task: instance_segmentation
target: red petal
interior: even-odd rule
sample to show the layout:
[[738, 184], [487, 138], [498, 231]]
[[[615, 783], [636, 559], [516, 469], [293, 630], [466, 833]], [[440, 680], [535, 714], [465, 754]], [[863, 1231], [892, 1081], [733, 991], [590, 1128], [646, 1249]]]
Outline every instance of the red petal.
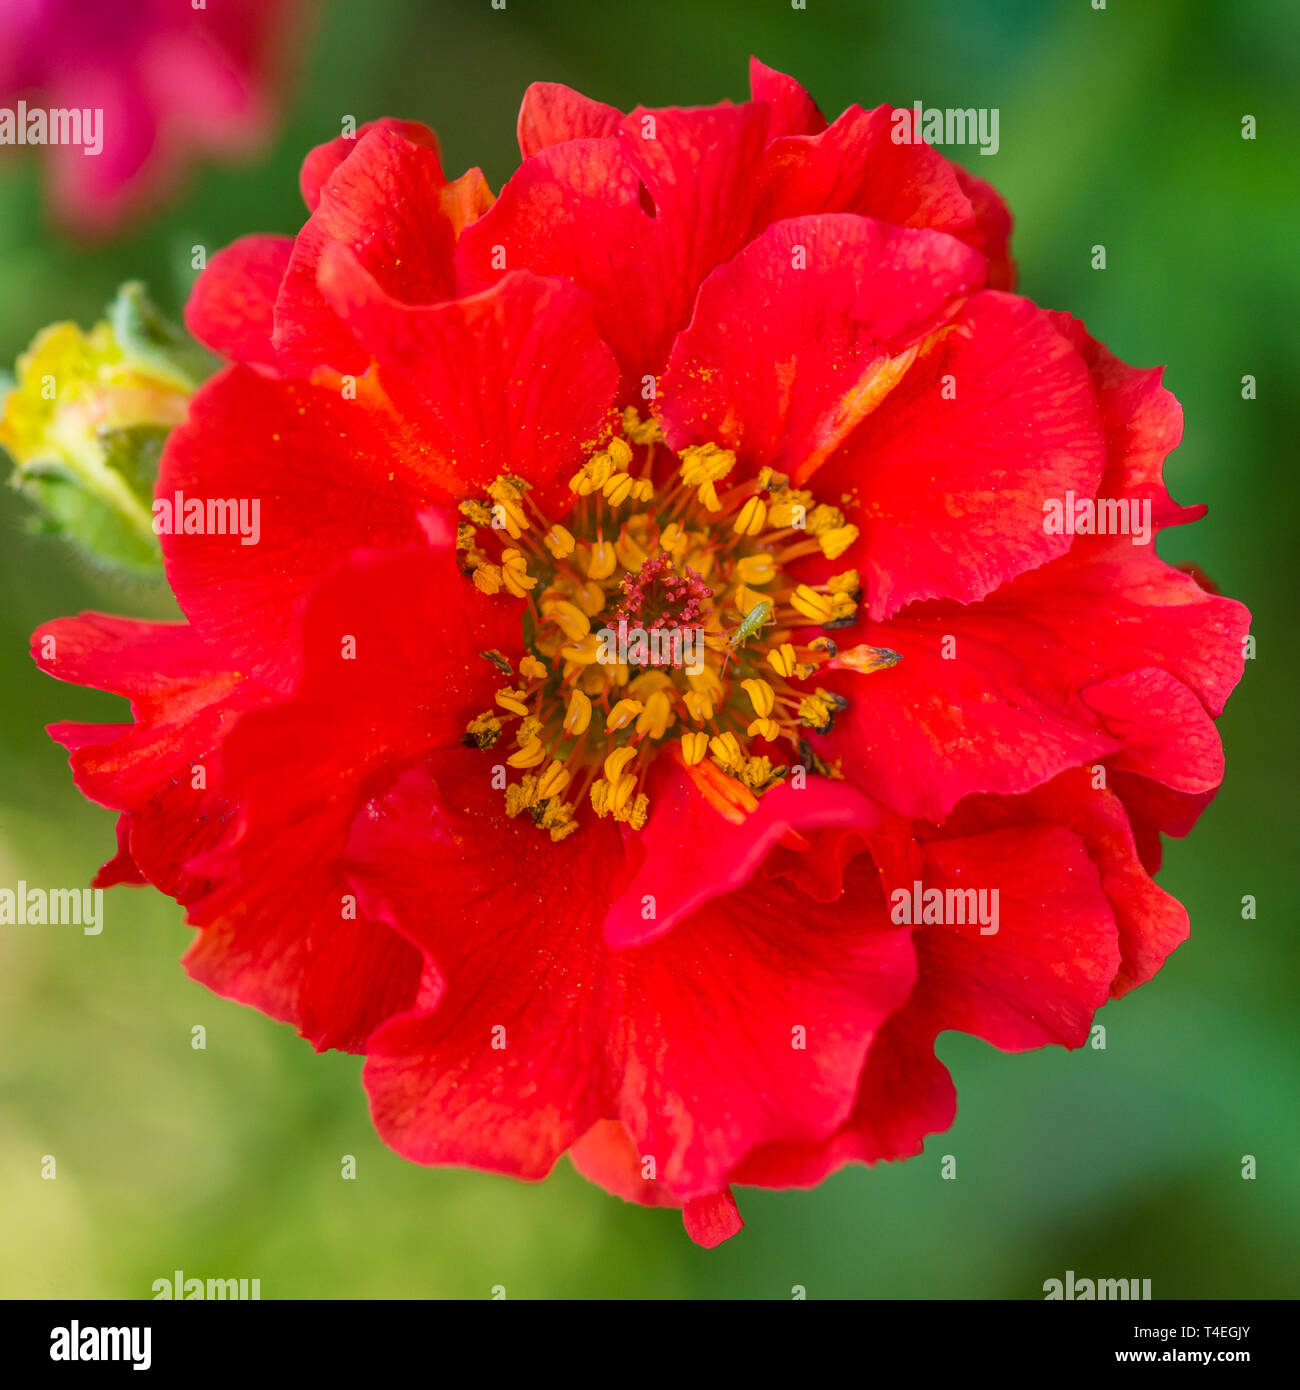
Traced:
[[[118, 825], [119, 856], [101, 871], [100, 883], [149, 881], [183, 902], [202, 886], [184, 867], [192, 856], [217, 843], [230, 810], [211, 790], [207, 774], [235, 715], [264, 701], [268, 693], [238, 675], [185, 624], [141, 622], [91, 613], [46, 624], [32, 636], [33, 655], [43, 670], [59, 679], [129, 697], [135, 724], [110, 726], [55, 724], [50, 735], [70, 749], [75, 783], [90, 800], [124, 813]], [[203, 767], [205, 787], [195, 788], [195, 769]]]
[[1005, 202], [991, 184], [956, 163], [953, 167], [960, 188], [972, 205], [982, 241], [981, 248], [989, 260], [988, 289], [1014, 290], [1017, 280], [1016, 264], [1010, 253], [1009, 244], [1013, 226], [1013, 218]]
[[426, 147], [437, 156], [439, 152], [437, 137], [430, 128], [419, 122], [386, 118], [365, 123], [349, 136], [341, 136], [315, 147], [305, 158], [300, 173], [300, 188], [305, 203], [310, 211], [314, 211], [319, 204], [323, 188], [340, 164], [354, 153], [360, 141], [371, 131], [377, 129], [387, 130], [413, 144]]
[[1188, 935], [1188, 914], [1180, 903], [1156, 885], [1138, 856], [1136, 842], [1123, 801], [1104, 785], [1096, 786], [1097, 776], [1091, 769], [1078, 769], [1063, 775], [1026, 796], [1010, 798], [977, 797], [966, 800], [945, 824], [945, 831], [958, 834], [1043, 822], [1060, 824], [1081, 836], [1101, 877], [1101, 885], [1117, 920], [1121, 967], [1110, 989], [1115, 997], [1152, 978], [1170, 954]]
[[1085, 703], [1100, 716], [1107, 731], [1123, 745], [1113, 761], [1116, 768], [1145, 776], [1181, 792], [1197, 794], [1215, 790], [1223, 778], [1224, 762], [1221, 742], [1215, 725], [1194, 693], [1167, 672], [1151, 667], [1090, 687], [1081, 694]]
[[474, 169], [454, 184], [447, 184], [436, 152], [423, 144], [415, 144], [391, 127], [377, 126], [356, 141], [356, 149], [333, 171], [305, 228], [299, 233], [275, 306], [274, 347], [283, 370], [306, 375], [323, 363], [349, 375], [364, 372], [367, 362], [352, 336], [327, 307], [317, 287], [317, 270], [326, 247], [337, 242], [352, 251], [388, 294], [406, 303], [429, 303], [453, 297], [457, 293], [452, 258], [457, 237], [467, 223], [484, 212], [492, 200], [480, 173]]
[[[911, 982], [908, 933], [872, 927], [859, 901], [819, 910], [817, 931], [799, 930], [801, 898], [777, 883], [718, 899], [651, 945], [615, 954], [600, 940], [601, 917], [620, 872], [616, 838], [602, 821], [555, 846], [521, 818], [502, 822], [499, 808], [474, 809], [485, 783], [481, 756], [446, 754], [434, 763], [438, 784], [424, 772], [409, 774], [357, 823], [352, 845], [353, 877], [369, 911], [399, 926], [427, 951], [447, 985], [433, 1012], [395, 1019], [372, 1041], [365, 1076], [381, 1136], [406, 1156], [420, 1162], [462, 1163], [538, 1178], [600, 1119], [619, 1119], [639, 1152], [656, 1158], [656, 1177], [680, 1199], [715, 1193], [736, 1161], [757, 1142], [819, 1138], [847, 1115], [870, 1033], [901, 1002]], [[807, 1049], [791, 1046], [796, 1026], [807, 1030]]]
[[593, 293], [598, 327], [623, 368], [625, 395], [640, 391], [642, 377], [660, 372], [676, 332], [687, 322], [699, 283], [717, 265], [738, 251], [750, 234], [756, 189], [755, 175], [767, 128], [767, 107], [751, 106], [635, 111], [622, 119], [616, 137], [575, 139], [543, 149], [523, 162], [506, 186], [492, 211], [464, 233], [457, 260], [468, 287], [491, 285], [505, 270], [525, 268], [539, 274], [566, 276]]
[[213, 351], [228, 359], [271, 366], [277, 362], [272, 340], [275, 301], [287, 268], [294, 243], [291, 237], [256, 235], [243, 237], [215, 254], [195, 283], [185, 310], [186, 324], [192, 334]]
[[957, 1097], [949, 1072], [934, 1054], [935, 1033], [927, 1024], [921, 1010], [907, 1003], [881, 1027], [867, 1055], [853, 1112], [841, 1130], [820, 1145], [772, 1144], [755, 1149], [731, 1175], [737, 1184], [778, 1188], [814, 1186], [849, 1162], [872, 1163], [912, 1157], [921, 1152], [927, 1135], [948, 1129], [955, 1120]]
[[267, 683], [285, 688], [297, 666], [294, 626], [297, 603], [355, 547], [400, 547], [424, 541], [417, 512], [448, 494], [397, 420], [365, 399], [347, 400], [338, 391], [270, 378], [237, 366], [215, 376], [192, 399], [186, 421], [171, 433], [164, 452], [155, 496], [162, 499], [243, 499], [259, 503], [260, 539], [246, 546], [239, 534], [170, 534], [161, 538], [169, 582], [183, 610], [204, 636], [220, 642], [233, 663]]
[[[845, 554], [842, 567], [858, 567], [867, 585], [871, 617], [881, 619], [914, 600], [948, 595], [968, 604], [1021, 572], [1041, 565], [1069, 548], [1071, 537], [1044, 532], [1044, 498], [1094, 495], [1105, 463], [1105, 448], [1095, 395], [1086, 366], [1045, 313], [1029, 302], [992, 291], [972, 298], [936, 347], [922, 356], [817, 475], [816, 486], [825, 497], [856, 499], [844, 508], [862, 528], [862, 538]], [[943, 399], [945, 380], [955, 385], [955, 399]]]
[[383, 293], [353, 254], [338, 246], [326, 249], [319, 282], [327, 300], [378, 364], [377, 384], [394, 414], [420, 441], [424, 467], [454, 496], [480, 491], [503, 471], [540, 485], [571, 472], [585, 449], [607, 432], [619, 372], [612, 356], [596, 334], [589, 295], [566, 282], [515, 271], [481, 294], [433, 306], [405, 306]]
[[661, 1183], [644, 1175], [646, 1163], [639, 1154], [625, 1126], [616, 1120], [597, 1121], [570, 1149], [569, 1156], [575, 1168], [587, 1179], [626, 1201], [648, 1206], [668, 1206], [679, 1207], [683, 1204]]
[[458, 740], [466, 719], [489, 701], [500, 676], [477, 653], [518, 640], [518, 612], [513, 604], [494, 605], [457, 576], [449, 557], [427, 550], [355, 556], [315, 593], [305, 612], [302, 641], [306, 656], [300, 686], [292, 700], [244, 716], [222, 746], [217, 787], [243, 803], [236, 836], [193, 866], [214, 880], [211, 890], [191, 907], [190, 920], [203, 928], [186, 960], [187, 970], [212, 989], [292, 1022], [318, 1047], [361, 1049], [379, 1022], [414, 1003], [422, 966], [419, 952], [363, 911], [347, 917], [342, 859], [352, 822], [370, 793], [427, 750]]
[[[758, 227], [783, 218], [818, 212], [847, 212], [868, 216], [903, 227], [928, 228], [949, 234], [981, 251], [985, 240], [951, 162], [924, 143], [904, 144], [892, 140], [894, 109], [884, 105], [871, 111], [850, 107], [822, 133], [808, 136], [796, 135], [774, 140], [764, 153], [763, 192]], [[900, 113], [910, 121], [911, 111]]]
[[1116, 922], [1082, 838], [1059, 826], [1037, 826], [925, 843], [924, 888], [999, 890], [998, 931], [982, 936], [980, 926], [925, 925], [915, 932], [918, 955], [918, 982], [913, 998], [936, 1029], [955, 1028], [978, 1036], [1004, 1050], [1023, 1050], [1053, 1043], [1076, 1047], [1085, 1043], [1093, 1014], [1105, 1001], [1120, 964]]
[[[1135, 546], [1122, 537], [1078, 538], [1067, 556], [1020, 578], [976, 606], [923, 605], [861, 630], [864, 641], [900, 652], [900, 664], [866, 677], [832, 675], [827, 681], [852, 701], [827, 740], [831, 756], [846, 754], [845, 767], [869, 795], [903, 814], [940, 820], [962, 797], [975, 792], [1023, 793], [1071, 767], [1109, 759], [1138, 728], [1109, 719], [1089, 690], [1154, 665], [1197, 693], [1210, 714], [1217, 714], [1242, 672], [1241, 640], [1250, 620], [1243, 606], [1205, 593], [1192, 579], [1167, 565], [1146, 546]], [[1197, 710], [1178, 700], [1161, 706], [1179, 721], [1165, 730], [1171, 759], [1186, 758], [1191, 782], [1165, 769], [1179, 787], [1204, 789], [1215, 776], [1217, 740]]]
[[1164, 369], [1137, 369], [1122, 362], [1089, 335], [1081, 322], [1064, 313], [1051, 315], [1059, 331], [1073, 343], [1091, 370], [1107, 437], [1107, 465], [1097, 496], [1108, 498], [1128, 498], [1150, 503], [1152, 523], [1155, 528], [1195, 521], [1205, 514], [1205, 506], [1183, 507], [1173, 502], [1163, 483], [1165, 457], [1179, 444], [1183, 431], [1183, 412], [1176, 398], [1160, 384]]
[[668, 441], [677, 451], [691, 443], [713, 442], [735, 451], [747, 463], [809, 477], [877, 402], [889, 358], [914, 345], [949, 315], [956, 300], [980, 285], [985, 269], [983, 257], [949, 237], [926, 231], [907, 231], [855, 215], [837, 214], [789, 219], [769, 229], [732, 260], [714, 271], [702, 286], [690, 326], [679, 335], [660, 386], [660, 414]]
[[[869, 799], [845, 783], [818, 778], [801, 790], [781, 785], [762, 796], [756, 809], [737, 825], [722, 819], [678, 762], [670, 762], [650, 787], [652, 815], [636, 843], [643, 857], [636, 875], [609, 908], [604, 925], [605, 940], [615, 949], [643, 945], [667, 933], [674, 925], [711, 900], [743, 886], [791, 828], [850, 827], [862, 834], [881, 825], [882, 813]], [[647, 898], [654, 902], [653, 916], [645, 917]]]
[[616, 108], [593, 100], [562, 84], [536, 81], [525, 92], [517, 124], [518, 141], [522, 157], [526, 159], [544, 149], [569, 140], [599, 138], [613, 135], [624, 114]]
[[711, 1249], [737, 1234], [745, 1226], [730, 1188], [723, 1191], [688, 1201], [683, 1210], [684, 1227], [691, 1240], [706, 1249]]
[[768, 135], [769, 140], [786, 135], [817, 135], [828, 125], [824, 116], [807, 92], [794, 78], [766, 66], [752, 55], [749, 62], [749, 77], [752, 100], [767, 105], [771, 114]]

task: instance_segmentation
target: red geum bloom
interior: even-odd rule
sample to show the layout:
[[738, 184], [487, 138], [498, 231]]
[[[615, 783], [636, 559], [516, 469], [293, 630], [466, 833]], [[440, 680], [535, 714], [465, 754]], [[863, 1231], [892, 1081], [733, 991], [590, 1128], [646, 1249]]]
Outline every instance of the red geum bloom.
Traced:
[[[740, 1228], [730, 1184], [809, 1185], [846, 1162], [906, 1157], [952, 1121], [956, 1096], [933, 1047], [939, 1030], [961, 1028], [1005, 1049], [1082, 1044], [1098, 1006], [1151, 977], [1188, 931], [1184, 909], [1154, 884], [1161, 833], [1186, 834], [1223, 774], [1214, 718], [1241, 673], [1245, 609], [1206, 590], [1113, 523], [1191, 521], [1160, 481], [1182, 415], [1156, 373], [1123, 366], [1074, 322], [1009, 293], [1008, 217], [997, 195], [927, 147], [890, 139], [905, 113], [849, 111], [829, 127], [795, 82], [755, 63], [751, 103], [623, 115], [556, 86], [530, 88], [519, 123], [524, 160], [495, 203], [477, 170], [449, 184], [425, 129], [387, 121], [309, 155], [302, 181], [311, 216], [297, 238], [249, 237], [215, 258], [190, 300], [191, 330], [233, 363], [200, 390], [165, 450], [158, 498], [260, 500], [260, 543], [195, 527], [163, 538], [168, 573], [187, 625], [89, 617], [52, 623], [35, 637], [45, 670], [132, 698], [134, 725], [57, 727], [85, 794], [121, 811], [119, 852], [99, 881], [151, 881], [183, 903], [198, 932], [185, 964], [196, 980], [292, 1023], [316, 1046], [360, 1050], [378, 1131], [408, 1158], [541, 1178], [566, 1150], [583, 1173], [628, 1200], [681, 1207], [693, 1238], [710, 1245]], [[610, 645], [619, 618], [644, 636], [703, 631], [694, 662]], [[1052, 528], [1044, 516], [1082, 499], [1105, 522], [1099, 535]]]
[[[60, 219], [84, 234], [110, 233], [140, 208], [164, 196], [196, 155], [237, 156], [251, 151], [268, 134], [275, 106], [271, 87], [281, 68], [295, 14], [304, 8], [304, 0], [217, 0], [199, 8], [184, 0], [20, 0], [7, 6], [0, 34], [0, 107], [7, 108], [16, 125], [3, 142], [49, 144], [52, 203]], [[79, 143], [56, 143], [24, 114], [20, 101], [31, 111], [77, 111]], [[80, 124], [84, 112], [93, 113], [93, 135]]]

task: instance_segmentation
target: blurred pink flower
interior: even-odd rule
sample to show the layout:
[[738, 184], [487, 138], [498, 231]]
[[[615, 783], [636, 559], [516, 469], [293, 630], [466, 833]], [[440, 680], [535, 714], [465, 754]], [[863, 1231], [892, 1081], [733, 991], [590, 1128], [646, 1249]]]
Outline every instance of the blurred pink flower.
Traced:
[[89, 154], [84, 143], [47, 144], [51, 204], [60, 222], [85, 235], [104, 236], [170, 193], [194, 156], [210, 153], [227, 156], [249, 153], [269, 132], [276, 104], [273, 82], [281, 67], [295, 16], [302, 13], [305, 0], [29, 0], [4, 0], [0, 39], [0, 122], [11, 123], [0, 135], [5, 143], [29, 143], [19, 102], [29, 109], [96, 112], [103, 149]]

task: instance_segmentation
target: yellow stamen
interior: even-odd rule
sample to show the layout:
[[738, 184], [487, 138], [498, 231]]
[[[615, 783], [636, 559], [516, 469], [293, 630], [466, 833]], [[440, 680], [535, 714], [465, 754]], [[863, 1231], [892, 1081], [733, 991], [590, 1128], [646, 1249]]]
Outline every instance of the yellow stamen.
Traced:
[[543, 539], [547, 549], [555, 559], [564, 559], [573, 552], [576, 544], [574, 536], [564, 527], [556, 522], [549, 530]]
[[586, 732], [590, 724], [592, 715], [592, 705], [588, 696], [579, 690], [575, 690], [570, 699], [563, 724], [563, 728], [569, 737], [576, 737]]
[[733, 524], [733, 530], [737, 535], [756, 536], [762, 531], [766, 521], [767, 511], [766, 502], [760, 497], [750, 497], [745, 503]]
[[831, 620], [833, 612], [833, 606], [830, 597], [819, 593], [806, 584], [800, 584], [790, 598], [791, 605], [802, 615], [814, 623], [823, 624]]
[[535, 767], [543, 761], [546, 755], [544, 746], [539, 739], [534, 739], [532, 742], [507, 758], [507, 763], [511, 766], [517, 768]]
[[796, 654], [793, 645], [787, 642], [768, 652], [768, 663], [778, 675], [789, 678], [794, 671], [796, 663]]
[[695, 731], [683, 735], [679, 741], [686, 764], [690, 766], [700, 763], [706, 755], [709, 745], [709, 737], [704, 731]]
[[524, 691], [506, 688], [496, 692], [494, 698], [497, 705], [517, 715], [524, 716], [528, 715], [528, 709], [524, 701]]
[[749, 678], [740, 683], [748, 695], [755, 713], [761, 718], [771, 715], [775, 702], [775, 693], [772, 688], [766, 681], [759, 678]]
[[636, 716], [642, 712], [643, 706], [639, 700], [629, 699], [620, 699], [607, 715], [605, 728], [607, 732], [614, 732], [628, 726]]
[[543, 775], [537, 781], [537, 796], [539, 800], [546, 800], [563, 792], [571, 780], [571, 775], [561, 762], [553, 760]]

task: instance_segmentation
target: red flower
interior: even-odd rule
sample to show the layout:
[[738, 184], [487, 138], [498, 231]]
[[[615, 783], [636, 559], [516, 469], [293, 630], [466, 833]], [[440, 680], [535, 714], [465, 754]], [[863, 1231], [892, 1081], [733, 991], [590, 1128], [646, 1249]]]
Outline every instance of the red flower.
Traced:
[[[209, 987], [291, 1022], [316, 1046], [360, 1050], [378, 1131], [408, 1158], [541, 1178], [566, 1150], [583, 1173], [629, 1200], [682, 1207], [692, 1236], [711, 1245], [740, 1227], [730, 1184], [809, 1185], [844, 1163], [908, 1156], [952, 1121], [956, 1097], [933, 1041], [955, 1027], [1006, 1049], [1082, 1044], [1098, 1006], [1151, 977], [1188, 931], [1184, 909], [1155, 885], [1160, 833], [1185, 834], [1223, 775], [1214, 717], [1240, 676], [1247, 612], [1164, 563], [1134, 534], [1072, 534], [1045, 524], [1053, 501], [1135, 530], [1192, 521], [1160, 481], [1182, 414], [1156, 373], [1123, 366], [1075, 322], [1009, 293], [1008, 217], [997, 195], [924, 145], [893, 142], [890, 109], [847, 112], [829, 127], [796, 83], [755, 64], [751, 103], [623, 115], [556, 86], [531, 88], [519, 122], [524, 161], [495, 204], [477, 170], [449, 184], [428, 131], [387, 121], [309, 155], [302, 180], [311, 216], [297, 238], [251, 237], [219, 254], [194, 290], [189, 325], [233, 364], [200, 390], [165, 451], [158, 498], [260, 500], [260, 543], [211, 532], [163, 536], [168, 575], [189, 624], [147, 624], [87, 615], [39, 631], [35, 649], [51, 674], [130, 696], [136, 722], [112, 728], [56, 726], [85, 794], [121, 812], [118, 854], [99, 881], [151, 881], [184, 903], [198, 932], [185, 966]], [[604, 647], [601, 626], [687, 635], [705, 613], [697, 671]]]
[[[297, 0], [216, 0], [200, 9], [183, 0], [23, 0], [8, 8], [0, 35], [0, 103], [24, 129], [5, 136], [5, 143], [49, 143], [53, 203], [59, 218], [82, 232], [101, 236], [168, 192], [195, 154], [242, 155], [265, 137], [274, 112], [270, 84], [278, 68]], [[22, 101], [29, 112], [61, 110], [95, 113], [76, 143], [55, 143], [23, 117]]]

